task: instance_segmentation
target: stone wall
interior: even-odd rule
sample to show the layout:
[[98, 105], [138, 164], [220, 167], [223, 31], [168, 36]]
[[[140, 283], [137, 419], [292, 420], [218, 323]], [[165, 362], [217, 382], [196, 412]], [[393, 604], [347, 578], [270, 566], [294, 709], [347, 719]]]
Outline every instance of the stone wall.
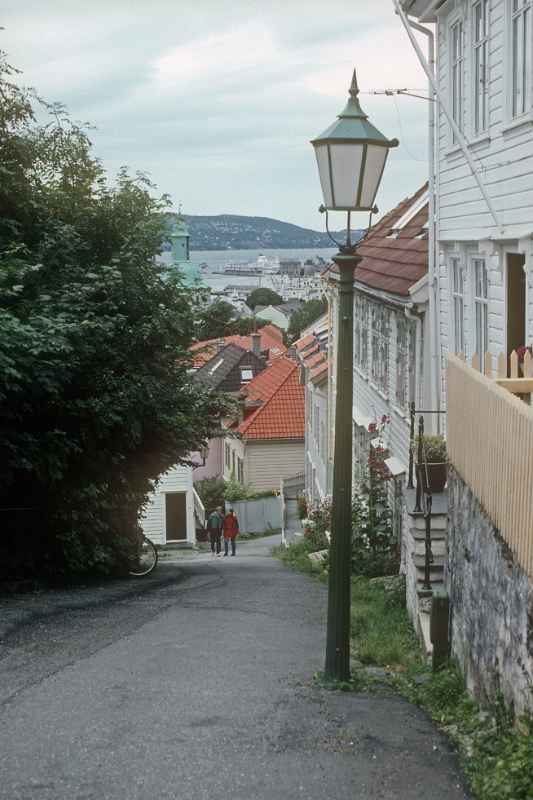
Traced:
[[452, 651], [462, 667], [470, 690], [481, 700], [494, 699], [500, 690], [507, 704], [513, 706], [518, 714], [526, 710], [533, 711], [533, 582], [515, 562], [512, 554], [468, 487], [454, 470], [450, 469], [448, 483], [449, 505], [448, 554], [446, 569], [446, 586], [450, 594]]

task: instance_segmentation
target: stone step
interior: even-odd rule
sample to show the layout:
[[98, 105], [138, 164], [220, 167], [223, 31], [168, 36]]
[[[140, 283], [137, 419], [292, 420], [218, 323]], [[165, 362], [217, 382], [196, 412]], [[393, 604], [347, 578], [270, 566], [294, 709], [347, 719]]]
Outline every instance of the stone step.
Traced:
[[[430, 534], [431, 542], [446, 542], [447, 538], [447, 531], [443, 530], [436, 530], [432, 529]], [[426, 536], [425, 531], [418, 530], [416, 531], [411, 531], [411, 535], [412, 539], [416, 542], [421, 541], [425, 541]]]
[[[434, 539], [432, 536], [431, 543], [431, 549], [434, 557], [445, 558], [447, 554], [447, 543], [445, 539]], [[420, 538], [415, 540], [414, 555], [425, 557], [425, 538]]]
[[[433, 551], [433, 561], [430, 565], [430, 568], [435, 570], [440, 569], [440, 570], [444, 569], [446, 559], [444, 555], [437, 555]], [[425, 569], [425, 554], [415, 554], [413, 558], [414, 563], [417, 569]]]
[[[446, 532], [448, 527], [448, 518], [447, 514], [443, 514], [439, 515], [431, 515], [431, 529], [437, 531], [442, 531]], [[423, 515], [411, 515], [411, 529], [416, 531], [425, 530], [426, 525], [426, 521]]]

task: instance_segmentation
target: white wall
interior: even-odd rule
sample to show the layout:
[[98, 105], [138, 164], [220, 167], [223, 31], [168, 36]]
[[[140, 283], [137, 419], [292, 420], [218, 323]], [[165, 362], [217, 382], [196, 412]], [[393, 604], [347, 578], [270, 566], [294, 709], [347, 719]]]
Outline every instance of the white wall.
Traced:
[[[510, 20], [511, 0], [494, 0], [490, 1], [489, 52], [489, 111], [487, 132], [473, 140], [473, 54], [470, 12], [471, 3], [459, 0], [453, 8], [439, 18], [437, 72], [440, 90], [449, 103], [450, 81], [450, 24], [462, 17], [464, 30], [464, 103], [463, 130], [478, 171], [500, 219], [502, 228], [496, 226], [460, 148], [452, 145], [450, 127], [442, 112], [439, 116], [437, 142], [437, 223], [440, 257], [438, 273], [440, 302], [439, 309], [443, 405], [445, 405], [445, 374], [446, 352], [455, 350], [453, 331], [450, 277], [451, 258], [460, 258], [464, 266], [465, 286], [465, 350], [469, 359], [475, 350], [472, 258], [483, 256], [488, 269], [489, 283], [489, 352], [496, 356], [507, 349], [506, 257], [508, 253], [522, 253], [526, 256], [527, 280], [527, 312], [526, 345], [533, 340], [533, 257], [531, 237], [533, 224], [533, 73], [531, 77], [528, 114], [513, 120], [511, 114], [511, 59]], [[533, 27], [530, 20], [529, 49], [533, 51]]]
[[[463, 95], [464, 99], [463, 131], [490, 197], [509, 235], [517, 237], [517, 232], [523, 225], [531, 228], [533, 205], [533, 147], [531, 103], [529, 114], [513, 119], [511, 115], [510, 100], [511, 95], [510, 0], [492, 0], [490, 5], [489, 72], [489, 102], [488, 129], [485, 133], [476, 137], [473, 131], [473, 48], [472, 44], [471, 3], [462, 0], [439, 18], [438, 31], [438, 86], [449, 103], [450, 91], [450, 25], [460, 17], [463, 21], [465, 59], [464, 64]], [[441, 110], [438, 120], [439, 224], [441, 241], [477, 240], [498, 232], [460, 148], [452, 143], [449, 123]], [[529, 48], [533, 47], [533, 29], [530, 23]]]
[[194, 508], [192, 474], [192, 467], [179, 465], [174, 467], [161, 477], [155, 491], [150, 497], [140, 522], [145, 535], [157, 544], [165, 544], [166, 538], [165, 495], [169, 492], [186, 492], [187, 526], [187, 542], [193, 544], [196, 538], [195, 531]]
[[278, 489], [280, 485], [280, 478], [288, 478], [304, 472], [305, 459], [304, 454], [304, 441], [291, 441], [263, 442], [251, 440], [245, 445], [245, 468], [246, 482], [257, 490]]
[[329, 431], [328, 398], [328, 385], [316, 386], [308, 377], [305, 392], [305, 458], [306, 488], [309, 499], [313, 502], [319, 502], [332, 492], [329, 483], [328, 451]]

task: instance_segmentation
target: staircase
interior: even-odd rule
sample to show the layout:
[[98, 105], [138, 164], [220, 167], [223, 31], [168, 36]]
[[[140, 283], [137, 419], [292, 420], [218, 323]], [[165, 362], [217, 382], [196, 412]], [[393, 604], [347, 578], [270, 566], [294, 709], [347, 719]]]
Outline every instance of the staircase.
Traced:
[[427, 653], [431, 652], [431, 644], [429, 638], [429, 615], [431, 599], [434, 590], [444, 586], [447, 555], [448, 505], [447, 492], [433, 495], [430, 534], [432, 560], [429, 566], [430, 589], [425, 586], [426, 549], [426, 521], [423, 513], [410, 510], [415, 507], [415, 490], [406, 491], [406, 502], [409, 520], [409, 528], [406, 539], [406, 560], [407, 605], [410, 616], [424, 643]]

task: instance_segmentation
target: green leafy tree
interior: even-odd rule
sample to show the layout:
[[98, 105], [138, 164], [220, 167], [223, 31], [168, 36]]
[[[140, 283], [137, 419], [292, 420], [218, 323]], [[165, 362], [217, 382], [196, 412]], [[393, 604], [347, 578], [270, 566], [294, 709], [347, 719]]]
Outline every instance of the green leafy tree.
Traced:
[[[0, 529], [0, 574], [7, 575], [56, 575], [122, 569], [135, 546], [140, 513], [155, 480], [213, 435], [226, 408], [225, 402], [190, 382], [188, 348], [194, 326], [192, 295], [177, 278], [154, 265], [164, 237], [161, 212], [169, 198], [153, 198], [153, 187], [143, 175], [132, 177], [122, 168], [113, 186], [92, 151], [87, 133], [69, 120], [62, 107], [45, 104], [35, 94], [16, 85], [16, 73], [0, 54]], [[35, 107], [51, 114], [49, 124], [37, 123]]]
[[251, 292], [246, 301], [247, 305], [253, 310], [257, 306], [279, 305], [283, 303], [282, 297], [274, 291], [268, 288], [257, 288]]
[[198, 312], [197, 325], [195, 331], [196, 338], [200, 341], [227, 336], [236, 332], [236, 312], [234, 307], [229, 303], [223, 300], [217, 300], [210, 305], [206, 305]]
[[293, 341], [299, 338], [302, 330], [311, 324], [326, 312], [327, 308], [327, 300], [314, 299], [304, 303], [302, 307], [292, 314], [287, 332], [289, 340]]

